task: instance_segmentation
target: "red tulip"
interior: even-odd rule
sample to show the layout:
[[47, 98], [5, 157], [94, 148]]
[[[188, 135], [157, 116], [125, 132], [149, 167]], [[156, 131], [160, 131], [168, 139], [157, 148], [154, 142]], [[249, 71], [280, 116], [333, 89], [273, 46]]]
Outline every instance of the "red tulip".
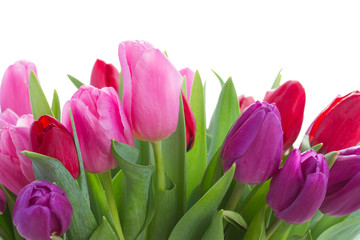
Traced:
[[90, 84], [95, 87], [100, 89], [104, 87], [113, 87], [118, 93], [119, 89], [120, 79], [120, 74], [118, 70], [111, 64], [108, 64], [101, 60], [97, 59], [93, 67], [92, 71]]
[[288, 81], [275, 89], [267, 92], [263, 100], [269, 103], [275, 103], [279, 111], [281, 116], [281, 120], [282, 128], [284, 133], [283, 137], [284, 145], [284, 149], [286, 149], [292, 145], [298, 136], [302, 125], [305, 105], [305, 101], [306, 97], [304, 87], [297, 81]]
[[253, 97], [251, 96], [246, 96], [243, 94], [238, 97], [239, 104], [240, 110], [241, 111], [242, 111], [252, 104], [256, 102], [255, 101]]
[[65, 167], [75, 179], [79, 176], [79, 165], [74, 140], [71, 133], [57, 120], [47, 115], [43, 115], [36, 121], [31, 125], [30, 130], [30, 150], [59, 160]]
[[360, 141], [360, 91], [354, 91], [342, 97], [338, 97], [325, 109], [320, 114], [315, 120], [308, 130], [310, 146], [313, 146], [323, 142], [320, 152], [325, 153], [340, 150], [354, 146]]
[[195, 117], [191, 109], [187, 99], [183, 92], [181, 90], [183, 104], [184, 108], [185, 123], [186, 129], [186, 135], [187, 151], [190, 151], [194, 144], [196, 132], [196, 122]]

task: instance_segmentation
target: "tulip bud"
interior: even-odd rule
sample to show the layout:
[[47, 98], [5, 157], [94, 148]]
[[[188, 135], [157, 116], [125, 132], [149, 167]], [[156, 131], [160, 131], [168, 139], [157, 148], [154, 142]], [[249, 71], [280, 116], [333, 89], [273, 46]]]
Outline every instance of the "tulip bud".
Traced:
[[27, 185], [20, 191], [15, 204], [13, 212], [13, 222], [21, 236], [29, 240], [49, 240], [51, 236], [61, 236], [66, 232], [70, 225], [73, 212], [72, 206], [66, 195], [66, 192], [56, 185], [43, 180], [37, 180]]
[[255, 101], [253, 97], [251, 96], [247, 96], [247, 97], [243, 94], [238, 97], [238, 98], [240, 110], [240, 112], [244, 110], [249, 106], [254, 103], [255, 103]]
[[185, 96], [183, 92], [181, 92], [182, 96], [183, 105], [184, 109], [185, 123], [186, 131], [186, 135], [187, 151], [190, 151], [194, 144], [196, 132], [196, 122], [195, 117]]
[[100, 89], [104, 87], [113, 87], [117, 93], [119, 90], [120, 78], [120, 74], [118, 70], [111, 64], [108, 64], [101, 60], [97, 59], [93, 67], [92, 71], [90, 84], [95, 87]]
[[360, 91], [354, 91], [342, 97], [338, 97], [325, 109], [321, 113], [314, 121], [308, 130], [309, 140], [311, 146], [314, 146], [320, 143], [324, 143], [320, 149], [320, 152], [324, 153], [328, 153], [332, 151], [336, 151], [355, 146], [360, 140]]
[[24, 114], [31, 114], [32, 112], [30, 103], [29, 88], [28, 90], [30, 72], [33, 71], [37, 75], [36, 67], [33, 63], [25, 61], [19, 61], [8, 67], [3, 77], [0, 92], [0, 98], [1, 108], [2, 112], [9, 108], [13, 111], [20, 116]]
[[305, 104], [305, 97], [306, 99], [305, 91], [300, 82], [296, 81], [288, 81], [275, 89], [267, 92], [263, 100], [269, 103], [275, 103], [280, 113], [281, 117], [282, 128], [284, 133], [283, 135], [284, 149], [288, 148], [294, 143], [298, 136], [302, 126]]
[[334, 164], [331, 168], [329, 174], [329, 179], [328, 186], [325, 198], [320, 208], [321, 212], [327, 215], [334, 216], [344, 216], [352, 213], [360, 208], [360, 147], [354, 147], [340, 151], [338, 156]]
[[3, 214], [5, 212], [6, 206], [6, 198], [4, 193], [0, 188], [0, 214]]
[[111, 139], [134, 146], [134, 141], [129, 123], [123, 111], [118, 95], [112, 87], [105, 87], [100, 89], [90, 86], [82, 86], [64, 106], [62, 117], [63, 125], [72, 133], [72, 127], [69, 112], [69, 108], [72, 110], [80, 147], [83, 158], [84, 168], [91, 173], [103, 173], [117, 166], [117, 164], [111, 152]]
[[185, 69], [181, 69], [179, 72], [183, 78], [184, 77], [185, 77], [186, 85], [186, 98], [188, 102], [190, 102], [191, 92], [194, 79], [195, 74], [192, 70], [188, 68], [183, 68]]
[[21, 152], [25, 150], [29, 150], [29, 129], [32, 122], [32, 115], [23, 115], [20, 119], [10, 108], [0, 114], [0, 183], [2, 184], [11, 191], [16, 194], [27, 184], [35, 180], [32, 164], [31, 160], [24, 156]]
[[183, 78], [163, 53], [146, 42], [140, 41], [129, 41], [123, 42], [119, 45], [119, 58], [123, 75], [123, 104], [125, 113], [133, 130], [134, 136], [140, 140], [154, 142], [159, 141], [171, 135], [176, 129], [178, 121], [179, 105], [179, 96]]
[[294, 149], [288, 157], [284, 165], [273, 177], [270, 184], [270, 188], [266, 198], [267, 203], [274, 211], [275, 216], [291, 224], [300, 224], [306, 222], [312, 218], [324, 199], [328, 182], [329, 170], [325, 158], [322, 154], [318, 154], [313, 150], [306, 151], [302, 155], [299, 149]]
[[47, 115], [43, 115], [36, 121], [34, 121], [30, 128], [30, 150], [34, 152], [49, 156], [56, 159], [60, 161], [75, 179], [79, 176], [79, 164], [76, 150], [74, 140], [70, 132], [57, 120]]
[[223, 168], [226, 172], [236, 162], [236, 168], [234, 177], [238, 182], [246, 184], [259, 184], [270, 178], [278, 168], [280, 166], [282, 154], [282, 133], [280, 115], [275, 105], [257, 101], [245, 110], [235, 123], [229, 132], [224, 142], [221, 157], [223, 161]]

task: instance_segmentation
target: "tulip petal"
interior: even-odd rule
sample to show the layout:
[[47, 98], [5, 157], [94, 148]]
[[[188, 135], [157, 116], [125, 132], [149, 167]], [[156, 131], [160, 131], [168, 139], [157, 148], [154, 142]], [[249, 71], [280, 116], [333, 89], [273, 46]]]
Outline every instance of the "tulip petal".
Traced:
[[134, 69], [132, 79], [132, 107], [131, 111], [133, 131], [135, 137], [141, 140], [151, 141], [155, 142], [168, 137], [172, 133], [176, 130], [178, 119], [180, 90], [182, 82], [182, 77], [175, 68], [168, 60], [164, 54], [158, 49], [151, 48], [144, 51], [138, 60]]
[[328, 179], [326, 175], [322, 173], [315, 173], [307, 176], [305, 183], [301, 191], [295, 201], [287, 208], [281, 211], [275, 212], [275, 216], [291, 224], [300, 224], [305, 222], [311, 219], [314, 215], [324, 199], [326, 192], [327, 183]]
[[[62, 235], [66, 232], [69, 227], [71, 223], [72, 210], [72, 206], [71, 204], [65, 195], [59, 194], [55, 192], [51, 192], [50, 195], [51, 195], [48, 206], [52, 214], [51, 217], [51, 222], [56, 222], [52, 224], [52, 230], [54, 233], [55, 231], [58, 236]], [[66, 209], [66, 211], [63, 210]]]
[[17, 122], [19, 118], [17, 114], [10, 109], [8, 108], [0, 114], [0, 127], [2, 127], [10, 124], [11, 125], [16, 125]]

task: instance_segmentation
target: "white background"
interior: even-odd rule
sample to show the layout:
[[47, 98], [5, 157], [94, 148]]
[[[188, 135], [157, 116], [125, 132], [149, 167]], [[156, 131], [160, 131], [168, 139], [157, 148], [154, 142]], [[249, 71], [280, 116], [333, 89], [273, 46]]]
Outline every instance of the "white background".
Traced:
[[220, 85], [210, 69], [214, 69], [224, 78], [232, 76], [238, 95], [245, 93], [261, 100], [271, 85], [278, 72], [282, 68], [283, 80], [299, 80], [306, 89], [307, 98], [302, 134], [314, 118], [338, 94], [344, 95], [353, 90], [358, 90], [360, 83], [360, 37], [359, 33], [360, 9], [355, 2], [345, 1], [170, 1], [130, 1], [28, 1], [0, 1], [0, 75], [2, 76], [8, 66], [20, 59], [30, 60], [36, 64], [40, 81], [50, 102], [54, 87], [58, 90], [63, 104], [76, 90], [65, 74], [70, 74], [88, 84], [92, 67], [97, 58], [110, 62], [120, 69], [117, 50], [120, 41], [140, 39], [148, 41], [161, 50], [166, 50], [172, 63], [179, 69], [186, 67], [199, 70], [202, 79], [207, 81], [207, 118], [209, 119], [215, 106], [220, 89]]

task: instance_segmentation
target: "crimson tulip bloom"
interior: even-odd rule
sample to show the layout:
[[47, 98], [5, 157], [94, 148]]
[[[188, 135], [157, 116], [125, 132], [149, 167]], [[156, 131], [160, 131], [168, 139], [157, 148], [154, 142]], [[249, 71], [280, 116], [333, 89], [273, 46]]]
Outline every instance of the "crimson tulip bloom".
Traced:
[[311, 219], [315, 214], [321, 205], [325, 197], [329, 174], [329, 169], [324, 156], [322, 154], [318, 154], [312, 149], [301, 154], [300, 149], [294, 149], [288, 157], [284, 165], [273, 177], [270, 184], [270, 188], [266, 197], [267, 204], [275, 211], [274, 215], [283, 220], [291, 224], [301, 224]]
[[33, 63], [26, 61], [19, 61], [8, 67], [3, 77], [1, 85], [0, 94], [0, 103], [2, 112], [9, 108], [15, 112], [19, 116], [32, 113], [31, 108], [29, 92], [29, 80], [30, 72], [33, 71], [37, 76], [37, 71], [36, 67]]
[[181, 92], [182, 94], [182, 99], [183, 103], [185, 120], [186, 134], [187, 151], [190, 151], [194, 144], [196, 132], [196, 122], [195, 117], [185, 96], [183, 92]]
[[51, 236], [61, 236], [67, 231], [70, 226], [73, 212], [72, 206], [66, 195], [65, 191], [56, 185], [44, 180], [37, 180], [25, 186], [20, 192], [15, 202], [13, 213], [13, 222], [17, 229], [20, 235], [29, 240], [49, 240]]
[[142, 41], [129, 41], [120, 43], [118, 53], [123, 75], [123, 101], [124, 111], [130, 123], [134, 136], [140, 140], [153, 142], [157, 142], [170, 136], [176, 129], [178, 121], [180, 91], [183, 78], [165, 55], [160, 50], [153, 47], [150, 43]]
[[309, 135], [309, 141], [311, 146], [314, 146], [320, 143], [324, 143], [319, 152], [326, 153], [336, 151], [351, 147], [356, 146], [360, 140], [360, 91], [354, 91], [342, 97], [338, 97], [325, 109], [324, 109], [311, 125], [307, 132]]
[[267, 92], [263, 100], [269, 103], [275, 103], [280, 113], [281, 117], [282, 128], [284, 133], [283, 138], [284, 145], [284, 149], [289, 148], [294, 142], [297, 138], [301, 129], [303, 119], [305, 104], [305, 97], [306, 99], [305, 91], [302, 85], [297, 81], [288, 81], [275, 89]]
[[113, 87], [117, 93], [119, 90], [120, 78], [120, 74], [118, 70], [111, 64], [108, 64], [103, 61], [99, 59], [97, 59], [93, 67], [92, 71], [90, 84], [95, 87], [100, 89], [104, 87]]
[[74, 140], [71, 133], [62, 125], [59, 121], [52, 117], [47, 115], [43, 115], [36, 121], [34, 121], [30, 128], [30, 150], [34, 152], [42, 154], [56, 159], [60, 161], [70, 173], [75, 180], [79, 176], [79, 164], [76, 150]]
[[240, 110], [240, 112], [242, 111], [252, 104], [256, 102], [255, 101], [253, 97], [251, 96], [246, 96], [243, 94], [238, 97], [238, 98]]
[[321, 212], [327, 215], [334, 216], [344, 216], [356, 211], [360, 208], [360, 147], [353, 147], [340, 151], [334, 164], [331, 168], [329, 174], [329, 181], [326, 195], [324, 200], [320, 208]]

